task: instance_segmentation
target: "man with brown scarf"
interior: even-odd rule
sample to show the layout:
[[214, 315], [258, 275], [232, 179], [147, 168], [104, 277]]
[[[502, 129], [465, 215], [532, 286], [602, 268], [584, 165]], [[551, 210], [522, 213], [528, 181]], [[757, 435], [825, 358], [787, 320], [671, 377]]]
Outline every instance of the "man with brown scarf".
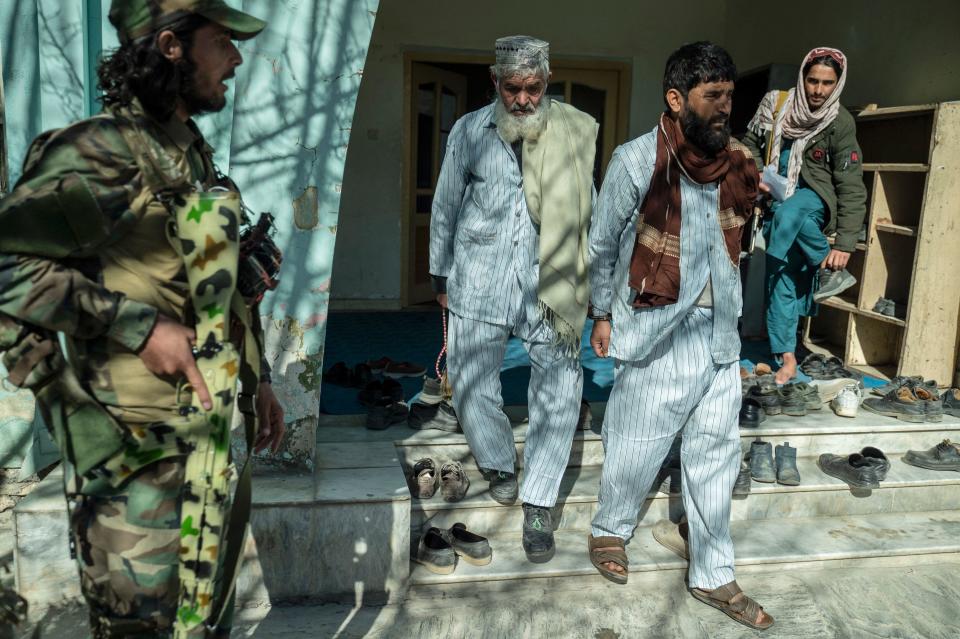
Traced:
[[732, 489], [739, 469], [740, 447], [737, 419], [740, 402], [738, 317], [742, 306], [738, 266], [742, 231], [752, 215], [758, 188], [758, 173], [749, 151], [730, 137], [728, 122], [736, 68], [728, 53], [715, 44], [700, 42], [681, 47], [668, 58], [664, 79], [666, 110], [654, 130], [621, 146], [614, 153], [599, 196], [590, 237], [591, 283], [594, 326], [590, 342], [599, 357], [615, 357], [615, 381], [603, 423], [604, 460], [598, 510], [593, 520], [589, 544], [591, 560], [601, 574], [615, 583], [627, 583], [628, 563], [624, 542], [633, 534], [639, 511], [677, 433], [682, 433], [681, 457], [684, 505], [688, 522], [690, 594], [752, 628], [768, 628], [774, 620], [739, 589], [734, 578], [734, 551], [729, 528]]

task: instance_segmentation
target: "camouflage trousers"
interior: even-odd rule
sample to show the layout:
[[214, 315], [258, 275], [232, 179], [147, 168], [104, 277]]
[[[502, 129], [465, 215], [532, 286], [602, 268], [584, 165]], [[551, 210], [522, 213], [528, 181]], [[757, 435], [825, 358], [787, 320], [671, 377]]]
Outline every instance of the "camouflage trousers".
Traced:
[[[76, 549], [82, 593], [90, 609], [90, 620], [93, 639], [166, 638], [171, 636], [178, 597], [178, 555], [180, 544], [180, 507], [184, 477], [184, 458], [175, 458], [157, 462], [143, 469], [121, 488], [105, 494], [81, 496], [71, 515], [70, 527]], [[227, 607], [221, 629], [215, 633], [197, 634], [198, 637], [229, 637], [233, 605], [232, 600]]]

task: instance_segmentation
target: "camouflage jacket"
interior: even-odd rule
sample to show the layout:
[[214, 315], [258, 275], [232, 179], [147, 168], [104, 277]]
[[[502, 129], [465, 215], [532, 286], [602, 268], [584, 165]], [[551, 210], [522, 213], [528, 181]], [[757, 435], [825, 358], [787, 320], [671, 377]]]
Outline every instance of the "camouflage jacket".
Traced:
[[[162, 147], [164, 160], [175, 165], [173, 171], [191, 184], [207, 189], [219, 183], [211, 151], [193, 121], [182, 122], [175, 117], [163, 124], [149, 118], [135, 101], [131, 107], [113, 111], [37, 137], [28, 152], [21, 178], [7, 197], [0, 201], [0, 228], [5, 229], [0, 244], [0, 315], [10, 316], [22, 325], [65, 334], [73, 352], [73, 369], [86, 391], [115, 419], [136, 434], [168, 422], [184, 399], [176, 397], [179, 380], [159, 377], [149, 371], [137, 354], [160, 314], [190, 325], [189, 293], [183, 261], [168, 238], [169, 212], [156, 196], [154, 187], [130, 145], [130, 129]], [[175, 453], [176, 441], [166, 441], [164, 453], [151, 454], [154, 459]], [[256, 322], [255, 311], [244, 322]]]

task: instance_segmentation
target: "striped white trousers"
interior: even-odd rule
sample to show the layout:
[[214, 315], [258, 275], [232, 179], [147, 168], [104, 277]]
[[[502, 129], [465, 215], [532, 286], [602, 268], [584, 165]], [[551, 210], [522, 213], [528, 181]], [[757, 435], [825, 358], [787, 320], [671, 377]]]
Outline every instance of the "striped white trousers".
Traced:
[[565, 357], [553, 343], [553, 331], [545, 321], [527, 322], [521, 310], [515, 326], [497, 325], [461, 317], [451, 312], [448, 342], [448, 369], [453, 390], [453, 403], [472, 453], [481, 468], [515, 473], [516, 449], [510, 421], [503, 411], [500, 372], [510, 334], [517, 335], [523, 342], [531, 360], [531, 373], [528, 391], [529, 422], [524, 453], [524, 469], [520, 491], [521, 501], [550, 508], [555, 504], [561, 480], [567, 465], [578, 418], [582, 394], [583, 374], [579, 359]]
[[740, 448], [737, 417], [741, 398], [738, 362], [715, 366], [711, 356], [712, 310], [694, 307], [673, 332], [662, 340], [647, 358], [639, 362], [615, 361], [615, 381], [606, 410], [602, 432], [605, 453], [598, 510], [592, 522], [593, 536], [614, 535], [628, 540], [636, 526], [638, 514], [678, 431], [682, 434], [681, 458], [683, 503], [689, 525], [689, 586], [711, 590], [734, 580], [734, 549], [729, 531], [732, 489], [739, 470]]

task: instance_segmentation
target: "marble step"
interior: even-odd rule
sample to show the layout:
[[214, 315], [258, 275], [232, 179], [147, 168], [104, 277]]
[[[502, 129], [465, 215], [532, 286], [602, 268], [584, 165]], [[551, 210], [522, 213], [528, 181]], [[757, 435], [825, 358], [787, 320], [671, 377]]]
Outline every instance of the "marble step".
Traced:
[[[960, 510], [941, 510], [908, 513], [731, 522], [731, 532], [736, 549], [736, 565], [740, 571], [779, 571], [790, 568], [833, 568], [874, 563], [920, 563], [939, 560], [955, 562], [960, 554]], [[521, 548], [519, 531], [490, 536], [494, 559], [488, 566], [478, 567], [459, 561], [455, 572], [449, 575], [437, 575], [426, 570], [422, 565], [411, 563], [410, 585], [415, 589], [470, 583], [497, 582], [497, 589], [507, 588], [506, 581], [531, 579], [588, 576], [599, 578], [588, 557], [586, 537], [588, 530], [563, 530], [556, 533], [556, 556], [545, 564], [530, 564]], [[655, 541], [649, 527], [638, 528], [627, 548], [632, 573], [685, 569], [688, 562]]]
[[[741, 520], [855, 515], [947, 509], [960, 504], [960, 473], [922, 469], [903, 463], [900, 455], [891, 455], [891, 470], [886, 480], [875, 490], [852, 489], [846, 484], [821, 472], [814, 457], [798, 457], [798, 463], [802, 484], [797, 486], [752, 482], [751, 495], [734, 497], [730, 519]], [[510, 506], [499, 505], [489, 494], [487, 483], [476, 469], [465, 469], [470, 482], [467, 494], [460, 502], [444, 502], [439, 492], [429, 500], [411, 499], [411, 528], [414, 535], [430, 526], [448, 528], [458, 521], [483, 535], [521, 530], [522, 518], [520, 503]], [[555, 511], [557, 529], [587, 529], [595, 511], [601, 471], [599, 466], [569, 467], [561, 485], [559, 506]], [[642, 508], [640, 525], [651, 524], [661, 519], [678, 519], [683, 512], [682, 497], [676, 490], [671, 491], [672, 477], [663, 472], [664, 478], [649, 494]]]
[[[745, 447], [756, 438], [778, 443], [788, 441], [803, 454], [819, 454], [823, 452], [846, 453], [857, 451], [867, 445], [879, 448], [888, 454], [905, 452], [911, 449], [927, 449], [947, 438], [960, 441], [960, 418], [945, 416], [943, 422], [915, 424], [862, 411], [856, 419], [835, 416], [827, 407], [804, 417], [771, 416], [758, 428], [740, 428], [740, 437]], [[416, 431], [395, 427], [397, 454], [406, 466], [423, 457], [472, 463], [472, 457], [464, 435], [438, 431]], [[575, 432], [570, 458], [570, 465], [600, 465], [603, 459], [603, 450], [600, 432], [601, 419], [595, 419], [592, 430]], [[527, 423], [515, 423], [513, 431], [517, 449], [517, 464], [522, 467]]]

